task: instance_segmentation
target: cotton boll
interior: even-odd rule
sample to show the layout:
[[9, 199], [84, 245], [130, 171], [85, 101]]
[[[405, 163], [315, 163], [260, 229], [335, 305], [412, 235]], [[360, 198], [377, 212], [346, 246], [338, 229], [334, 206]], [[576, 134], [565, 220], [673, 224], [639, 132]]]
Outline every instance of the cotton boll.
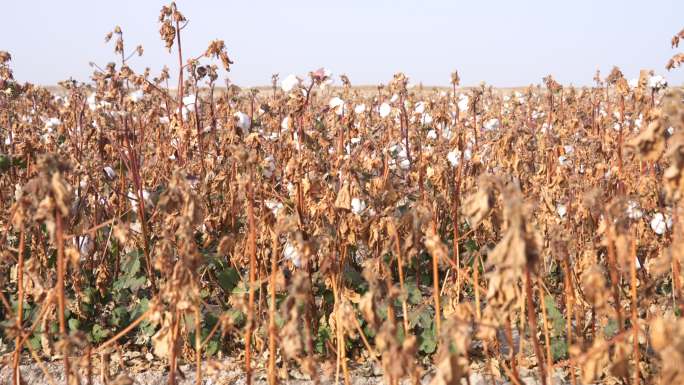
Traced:
[[281, 86], [282, 90], [287, 93], [289, 93], [294, 87], [300, 83], [300, 79], [293, 74], [290, 74], [282, 81]]
[[658, 90], [664, 88], [666, 88], [668, 84], [666, 80], [660, 75], [654, 75], [649, 78], [648, 83], [648, 87], [654, 90]]
[[438, 136], [436, 130], [432, 129], [430, 130], [429, 130], [427, 134], [427, 138], [433, 140], [437, 139]]
[[45, 128], [48, 132], [52, 133], [54, 129], [62, 123], [61, 120], [55, 117], [52, 117], [47, 120], [45, 124]]
[[197, 99], [195, 95], [189, 95], [182, 98], [184, 107], [188, 110], [186, 111], [193, 111], [195, 110], [195, 106], [197, 102]]
[[143, 91], [141, 90], [137, 90], [133, 92], [131, 92], [128, 96], [129, 100], [130, 100], [135, 103], [143, 99], [144, 95]]
[[362, 137], [352, 137], [350, 140], [352, 145], [353, 143], [354, 145], [360, 143], [362, 139], [360, 138]]
[[335, 111], [338, 115], [342, 115], [345, 111], [345, 103], [341, 98], [337, 97], [333, 97], [329, 102], [329, 107]]
[[298, 249], [288, 241], [285, 245], [283, 249], [283, 257], [287, 260], [291, 261], [295, 267], [301, 267], [301, 256]]
[[408, 159], [402, 159], [399, 164], [400, 168], [404, 170], [408, 170], [410, 167], [410, 163]]
[[465, 95], [461, 95], [459, 100], [458, 105], [459, 110], [464, 111], [468, 111], [469, 97]]
[[425, 111], [425, 103], [421, 101], [417, 103], [415, 108], [414, 111], [415, 113], [419, 114], [423, 114]]
[[486, 121], [483, 126], [486, 131], [495, 131], [499, 129], [500, 125], [500, 123], [498, 119], [494, 118]]
[[639, 203], [633, 200], [629, 200], [627, 204], [626, 213], [629, 218], [633, 220], [637, 220], [642, 218], [643, 214], [642, 210], [640, 208]]
[[113, 168], [109, 166], [105, 166], [104, 169], [103, 169], [106, 175], [109, 179], [113, 179], [116, 177], [116, 173], [113, 169]]
[[242, 112], [238, 111], [239, 112], [235, 112], [234, 116], [237, 120], [237, 125], [240, 129], [243, 135], [247, 135], [250, 129], [251, 123], [251, 121], [250, 116]]
[[639, 79], [637, 78], [633, 78], [628, 81], [629, 88], [637, 88], [639, 84]]
[[657, 212], [653, 217], [650, 223], [652, 230], [658, 235], [663, 235], [672, 225], [672, 218], [666, 218], [664, 214]]
[[353, 213], [358, 215], [362, 213], [365, 209], [366, 207], [366, 203], [358, 198], [353, 198], [351, 202], [351, 206], [352, 210]]
[[566, 145], [563, 147], [564, 149], [565, 154], [572, 154], [574, 151], [574, 147], [570, 145]]
[[292, 119], [288, 116], [284, 118], [281, 123], [281, 129], [284, 131], [288, 131], [291, 127], [292, 123]]
[[560, 218], [563, 219], [567, 214], [567, 206], [563, 204], [560, 203], [556, 205], [556, 211]]
[[379, 113], [381, 118], [385, 118], [390, 115], [391, 109], [391, 108], [389, 104], [387, 103], [383, 103], [379, 108]]
[[399, 96], [397, 94], [393, 94], [393, 95], [390, 100], [391, 103], [394, 103], [398, 101], [399, 100]]
[[267, 208], [272, 212], [275, 217], [277, 217], [280, 212], [284, 207], [282, 203], [272, 199], [269, 199], [264, 202]]
[[359, 104], [355, 106], [354, 111], [357, 114], [362, 114], [364, 113], [366, 109], [366, 105], [364, 104]]
[[449, 163], [450, 163], [452, 167], [456, 167], [459, 163], [460, 161], [461, 153], [458, 149], [454, 149], [447, 154], [447, 159]]

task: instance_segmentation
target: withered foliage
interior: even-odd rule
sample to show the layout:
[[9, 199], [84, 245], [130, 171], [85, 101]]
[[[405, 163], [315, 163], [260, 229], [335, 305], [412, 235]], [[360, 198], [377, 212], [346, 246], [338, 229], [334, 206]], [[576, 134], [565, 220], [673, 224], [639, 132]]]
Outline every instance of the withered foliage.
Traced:
[[[127, 52], [122, 29], [117, 26], [105, 39], [113, 39], [116, 62], [94, 67], [92, 83], [62, 82], [57, 92], [13, 80], [10, 53], [0, 51], [0, 319], [1, 364], [16, 368], [24, 357], [63, 360], [67, 380], [74, 384], [95, 364], [108, 379], [110, 357], [127, 353], [132, 367], [168, 366], [171, 384], [183, 377], [179, 362], [193, 363], [199, 377], [214, 374], [228, 355], [242, 360], [250, 382], [255, 368], [264, 367], [272, 384], [299, 370], [317, 382], [323, 376], [350, 381], [350, 372], [363, 364], [376, 367], [389, 383], [431, 375], [432, 384], [457, 384], [477, 371], [494, 380], [521, 383], [529, 376], [549, 384], [554, 376], [571, 383], [677, 383], [683, 380], [682, 267], [684, 240], [681, 221], [684, 184], [684, 113], [682, 92], [654, 82], [652, 71], [642, 71], [637, 83], [628, 82], [616, 66], [605, 80], [597, 73], [595, 88], [563, 86], [548, 75], [539, 85], [507, 93], [485, 85], [461, 90], [458, 72], [451, 74], [451, 88], [430, 90], [413, 86], [402, 72], [373, 92], [363, 92], [342, 75], [342, 87], [326, 87], [332, 77], [324, 68], [310, 72], [308, 79], [274, 77], [272, 90], [243, 90], [230, 83], [218, 88], [219, 64], [227, 71], [233, 63], [223, 40], [212, 40], [206, 51], [183, 58], [180, 33], [188, 22], [173, 2], [159, 12], [160, 34], [166, 48], [178, 51], [178, 89], [169, 89], [170, 71], [136, 73], [127, 63], [142, 47]], [[115, 383], [131, 382], [124, 374]]]

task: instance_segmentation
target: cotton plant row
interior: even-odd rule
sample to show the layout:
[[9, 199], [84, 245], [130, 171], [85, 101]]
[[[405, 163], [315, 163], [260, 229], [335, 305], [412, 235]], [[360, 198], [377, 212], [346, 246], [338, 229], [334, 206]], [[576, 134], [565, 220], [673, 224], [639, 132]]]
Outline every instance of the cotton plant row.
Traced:
[[590, 87], [563, 86], [547, 75], [540, 84], [506, 93], [487, 85], [461, 87], [458, 72], [451, 75], [451, 87], [431, 89], [413, 85], [402, 72], [370, 91], [353, 87], [349, 78], [321, 68], [302, 75], [272, 76], [271, 90], [242, 89], [224, 79], [232, 63], [223, 40], [212, 40], [204, 53], [181, 51], [187, 20], [174, 3], [162, 8], [158, 20], [162, 41], [178, 58], [178, 84], [170, 84], [170, 69], [135, 73], [129, 66], [131, 60], [144, 60], [142, 46], [129, 51], [118, 26], [105, 39], [113, 44], [116, 61], [103, 67], [94, 63], [91, 83], [63, 82], [58, 94], [13, 80], [9, 54], [0, 53], [0, 193], [2, 320], [0, 358], [19, 385], [23, 359], [61, 359], [69, 384], [95, 365], [107, 377], [109, 356], [132, 351], [147, 359], [137, 364], [165, 366], [171, 385], [179, 381], [181, 362], [192, 363], [198, 382], [222, 372], [226, 356], [238, 357], [250, 383], [258, 366], [265, 369], [269, 383], [287, 382], [293, 366], [317, 382], [324, 376], [350, 383], [353, 362], [379, 367], [387, 383], [430, 378], [432, 384], [452, 384], [478, 370], [497, 382], [523, 383], [534, 377], [538, 383], [671, 383], [684, 378], [674, 359], [684, 357], [683, 337], [681, 190], [684, 147], [682, 93], [653, 71], [641, 71], [637, 80], [628, 80], [617, 67]]

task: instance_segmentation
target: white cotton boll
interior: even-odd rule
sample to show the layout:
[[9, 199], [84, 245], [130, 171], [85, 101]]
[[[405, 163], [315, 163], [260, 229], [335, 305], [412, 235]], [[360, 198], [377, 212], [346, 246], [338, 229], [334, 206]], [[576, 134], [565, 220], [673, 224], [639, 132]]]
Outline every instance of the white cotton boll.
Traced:
[[195, 110], [195, 106], [197, 102], [197, 99], [195, 95], [189, 95], [182, 98], [184, 107], [188, 111], [193, 111]]
[[449, 163], [450, 163], [452, 167], [456, 167], [459, 163], [460, 161], [461, 153], [458, 149], [454, 149], [447, 154], [447, 159]]
[[270, 178], [273, 174], [275, 170], [275, 164], [274, 159], [272, 155], [269, 155], [264, 158], [262, 165], [262, 175], [266, 178]]
[[463, 153], [463, 156], [464, 160], [468, 161], [472, 159], [472, 152], [471, 148], [466, 148]]
[[10, 135], [7, 135], [6, 140], [5, 138], [4, 144], [8, 146], [12, 144], [12, 139]]
[[433, 140], [437, 139], [438, 136], [436, 130], [432, 129], [430, 130], [429, 130], [427, 134], [427, 138]]
[[134, 103], [139, 101], [143, 99], [144, 95], [143, 91], [141, 90], [137, 90], [132, 92], [128, 95], [128, 98]]
[[293, 183], [289, 182], [288, 183], [286, 186], [288, 193], [290, 196], [291, 197], [295, 196], [295, 195], [297, 191], [296, 187]]
[[639, 78], [633, 78], [628, 81], [628, 86], [631, 88], [637, 88], [639, 84]]
[[641, 209], [640, 208], [639, 203], [633, 200], [629, 200], [627, 204], [626, 213], [629, 218], [633, 220], [637, 220], [642, 218], [643, 217], [643, 213]]
[[425, 113], [422, 118], [422, 124], [424, 125], [428, 125], [432, 123], [433, 122], [433, 118], [432, 117], [429, 113]]
[[567, 214], [567, 209], [566, 205], [560, 203], [556, 205], [556, 211], [560, 218], [563, 219]]
[[654, 75], [649, 78], [648, 83], [648, 87], [652, 89], [657, 90], [667, 87], [668, 84], [666, 80], [660, 75]]
[[357, 114], [362, 114], [364, 113], [366, 109], [366, 105], [364, 104], [359, 104], [355, 106], [354, 111]]
[[468, 109], [469, 101], [469, 97], [466, 95], [460, 95], [458, 103], [457, 103], [459, 110], [463, 111], [467, 111]]
[[284, 118], [281, 123], [281, 129], [284, 131], [288, 131], [291, 127], [292, 123], [292, 119], [288, 116]]
[[296, 76], [294, 74], [290, 74], [282, 81], [281, 86], [282, 90], [287, 93], [289, 93], [294, 87], [300, 83], [300, 79]]
[[570, 163], [569, 159], [566, 156], [562, 155], [558, 157], [559, 164], [562, 166], [564, 166]]
[[353, 137], [350, 139], [351, 143], [352, 144], [354, 144], [355, 145], [361, 142], [361, 137]]
[[366, 204], [364, 201], [357, 198], [353, 198], [351, 202], [351, 208], [353, 213], [358, 215], [362, 213], [366, 208]]
[[285, 245], [283, 249], [283, 257], [287, 260], [291, 261], [295, 267], [301, 267], [301, 256], [298, 249], [288, 241]]
[[134, 222], [131, 222], [129, 226], [129, 229], [133, 232], [141, 234], [142, 232], [142, 227], [140, 222], [138, 221]]
[[52, 117], [47, 120], [45, 124], [45, 129], [49, 132], [53, 132], [54, 129], [62, 123], [61, 120], [55, 117]]
[[385, 118], [390, 115], [391, 109], [391, 108], [389, 104], [387, 103], [383, 103], [379, 108], [379, 113], [381, 118]]
[[234, 116], [237, 120], [237, 125], [240, 130], [241, 130], [243, 135], [245, 135], [249, 132], [251, 124], [251, 120], [248, 114], [238, 111], [236, 112], [235, 112]]
[[563, 147], [564, 149], [565, 154], [572, 154], [574, 151], [574, 147], [571, 145], [566, 145]]
[[613, 127], [614, 131], [618, 131], [618, 133], [621, 129], [621, 125], [617, 122], [613, 124]]
[[345, 101], [338, 97], [333, 97], [329, 102], [329, 107], [335, 111], [338, 115], [342, 115], [345, 111]]
[[104, 169], [103, 169], [106, 175], [109, 179], [113, 179], [116, 177], [116, 173], [113, 168], [109, 166], [105, 166]]
[[672, 225], [672, 218], [666, 218], [662, 213], [658, 212], [653, 217], [650, 223], [652, 230], [658, 235], [663, 235]]
[[276, 218], [280, 212], [284, 207], [282, 203], [272, 199], [270, 199], [265, 201], [265, 204], [270, 211], [271, 209], [271, 211]]
[[667, 131], [667, 132], [670, 136], [674, 134], [674, 129], [671, 125], [670, 127], [668, 127], [666, 131]]
[[400, 169], [406, 170], [410, 168], [410, 163], [408, 159], [404, 159], [399, 162]]
[[425, 103], [421, 101], [417, 103], [415, 108], [414, 111], [415, 113], [419, 114], [423, 114], [425, 111]]
[[390, 100], [391, 103], [394, 103], [399, 100], [399, 96], [397, 94], [393, 94], [393, 95]]
[[494, 131], [499, 129], [500, 125], [499, 119], [493, 118], [486, 121], [483, 126], [486, 131]]

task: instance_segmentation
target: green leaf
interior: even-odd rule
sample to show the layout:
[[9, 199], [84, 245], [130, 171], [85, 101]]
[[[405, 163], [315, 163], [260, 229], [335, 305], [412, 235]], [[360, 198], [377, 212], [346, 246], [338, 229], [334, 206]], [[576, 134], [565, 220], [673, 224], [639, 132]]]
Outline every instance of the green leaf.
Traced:
[[416, 305], [421, 303], [422, 301], [422, 294], [420, 290], [417, 286], [415, 282], [406, 282], [405, 288], [407, 292], [407, 301], [412, 304]]
[[222, 289], [226, 292], [230, 293], [236, 287], [240, 280], [240, 276], [236, 270], [232, 267], [228, 267], [223, 270], [217, 275], [217, 279]]
[[613, 319], [610, 319], [607, 324], [604, 328], [604, 333], [607, 338], [610, 338], [617, 334], [619, 326], [617, 320]]
[[80, 321], [79, 320], [75, 318], [72, 318], [68, 320], [68, 324], [69, 330], [73, 332], [79, 330], [80, 325]]
[[100, 325], [99, 324], [95, 324], [92, 329], [91, 332], [91, 336], [94, 342], [98, 343], [103, 341], [103, 340], [109, 336], [110, 332], [110, 331], [104, 328]]
[[420, 335], [420, 339], [419, 350], [426, 354], [431, 354], [435, 352], [437, 345], [436, 332], [434, 326], [424, 330]]
[[205, 352], [207, 357], [211, 357], [217, 353], [219, 349], [219, 345], [218, 341], [211, 339], [207, 344]]
[[551, 350], [554, 361], [561, 360], [567, 358], [568, 354], [568, 348], [566, 340], [563, 338], [555, 338], [551, 340]]
[[557, 307], [556, 303], [553, 297], [547, 294], [544, 299], [544, 303], [546, 308], [547, 314], [552, 325], [552, 333], [554, 337], [560, 336], [564, 334], [565, 320], [562, 314]]

